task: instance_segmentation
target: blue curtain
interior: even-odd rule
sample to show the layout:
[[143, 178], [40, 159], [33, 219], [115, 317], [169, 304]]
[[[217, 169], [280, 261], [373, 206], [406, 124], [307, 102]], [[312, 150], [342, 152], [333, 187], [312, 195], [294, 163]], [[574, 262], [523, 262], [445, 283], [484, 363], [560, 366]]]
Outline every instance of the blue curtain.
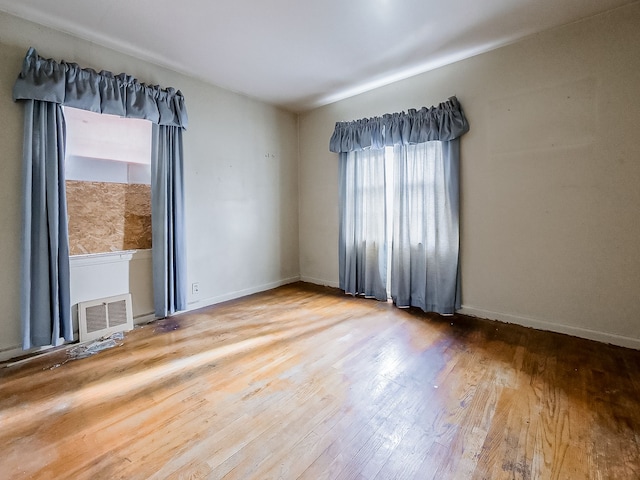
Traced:
[[397, 145], [394, 149], [394, 224], [392, 245], [391, 280], [391, 295], [395, 304], [400, 307], [416, 306], [426, 311], [450, 314], [460, 307], [459, 248], [459, 138], [446, 142], [432, 141], [415, 145]]
[[384, 150], [375, 150], [371, 149], [340, 154], [340, 189], [339, 236], [340, 288], [346, 292], [355, 295], [360, 294], [380, 300], [387, 300], [387, 254], [386, 209], [385, 201], [386, 193]]
[[348, 122], [337, 122], [330, 141], [329, 150], [337, 153], [373, 149], [378, 149], [389, 146], [425, 143], [429, 141], [449, 141], [459, 137], [469, 130], [469, 126], [461, 106], [456, 97], [451, 97], [446, 101], [429, 108], [424, 107], [419, 110], [411, 109], [406, 112], [387, 114], [380, 117], [367, 118]]
[[91, 69], [80, 68], [77, 64], [53, 60], [40, 57], [34, 49], [30, 48], [25, 57], [22, 68], [13, 89], [13, 100], [39, 100], [90, 111], [132, 118], [145, 119], [159, 125], [187, 127], [188, 119], [184, 98], [181, 92], [171, 88], [163, 89], [158, 86], [147, 85], [124, 73], [117, 75], [107, 71], [97, 72]]
[[[457, 99], [452, 97], [438, 106], [347, 122], [338, 122], [330, 141], [330, 150], [340, 154], [340, 204], [339, 267], [341, 288], [349, 293], [373, 296], [381, 300], [387, 298], [386, 289], [382, 294], [381, 285], [386, 280], [386, 264], [383, 268], [379, 262], [391, 255], [390, 292], [395, 304], [401, 307], [415, 306], [424, 310], [447, 314], [460, 307], [459, 244], [459, 137], [469, 130], [468, 122]], [[371, 189], [372, 183], [379, 183], [364, 165], [362, 158], [376, 158], [383, 165], [375, 167], [384, 174], [384, 150], [386, 146], [394, 146], [393, 185], [379, 190]], [[383, 232], [392, 221], [391, 243], [369, 231], [369, 222], [385, 222]], [[386, 189], [391, 187], [393, 194], [393, 212], [388, 212]], [[374, 281], [372, 272], [379, 272]], [[367, 198], [373, 194], [376, 199]]]
[[25, 103], [24, 120], [23, 168], [23, 220], [21, 290], [22, 301], [21, 310], [23, 349], [48, 345], [58, 345], [61, 339], [73, 341], [69, 293], [69, 257], [64, 165], [65, 159], [65, 126], [62, 108], [59, 104], [28, 99]]
[[152, 250], [155, 317], [165, 317], [177, 311], [187, 309], [187, 300], [185, 250], [184, 222], [183, 165], [182, 130], [178, 127], [154, 125], [153, 132], [152, 167]]
[[182, 131], [187, 127], [188, 119], [184, 98], [179, 90], [146, 85], [128, 75], [80, 68], [77, 64], [43, 58], [31, 47], [27, 53], [13, 91], [14, 100], [25, 101], [24, 161], [24, 209], [22, 263], [22, 295], [21, 318], [24, 349], [58, 343], [61, 339], [73, 341], [70, 310], [68, 240], [64, 166], [65, 130], [62, 105], [96, 112], [149, 120], [155, 124], [152, 193], [154, 296], [156, 315], [165, 316], [186, 307], [186, 260], [184, 243], [182, 171]]

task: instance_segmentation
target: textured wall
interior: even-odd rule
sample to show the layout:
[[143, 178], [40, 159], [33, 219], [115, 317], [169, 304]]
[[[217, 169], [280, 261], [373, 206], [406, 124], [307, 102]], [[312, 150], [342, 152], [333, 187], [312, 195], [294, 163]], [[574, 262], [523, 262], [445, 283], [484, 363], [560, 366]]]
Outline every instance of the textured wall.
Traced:
[[151, 194], [149, 185], [96, 182], [66, 181], [68, 209], [70, 254], [73, 255], [135, 249], [151, 249]]

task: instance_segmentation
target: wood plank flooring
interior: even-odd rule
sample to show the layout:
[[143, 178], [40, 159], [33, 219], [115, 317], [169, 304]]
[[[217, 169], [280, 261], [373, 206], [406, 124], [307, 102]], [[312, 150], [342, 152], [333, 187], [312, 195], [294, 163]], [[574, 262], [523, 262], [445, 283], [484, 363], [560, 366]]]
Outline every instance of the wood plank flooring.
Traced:
[[394, 308], [391, 304], [346, 296], [337, 290], [298, 283], [150, 324], [126, 334], [122, 345], [81, 360], [66, 361], [64, 350], [0, 369], [0, 477], [11, 479], [177, 479], [181, 478], [246, 479], [640, 479], [640, 352], [550, 333], [461, 316], [443, 317]]

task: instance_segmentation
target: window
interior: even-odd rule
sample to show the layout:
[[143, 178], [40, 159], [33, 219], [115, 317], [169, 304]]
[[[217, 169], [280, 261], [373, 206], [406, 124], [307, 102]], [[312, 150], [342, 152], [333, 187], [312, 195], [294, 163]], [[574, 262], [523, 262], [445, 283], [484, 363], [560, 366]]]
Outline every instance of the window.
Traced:
[[341, 194], [339, 247], [340, 285], [346, 292], [384, 300], [390, 298], [400, 307], [417, 306], [426, 311], [453, 313], [458, 302], [458, 207], [457, 162], [444, 155], [443, 142], [431, 141], [418, 144], [397, 145], [393, 148], [357, 150], [343, 153], [340, 159]]
[[145, 120], [123, 118], [64, 107], [67, 129], [65, 171], [65, 179], [67, 195], [69, 242], [70, 255], [74, 255], [124, 250], [151, 248], [151, 192], [150, 181], [151, 139], [152, 123]]

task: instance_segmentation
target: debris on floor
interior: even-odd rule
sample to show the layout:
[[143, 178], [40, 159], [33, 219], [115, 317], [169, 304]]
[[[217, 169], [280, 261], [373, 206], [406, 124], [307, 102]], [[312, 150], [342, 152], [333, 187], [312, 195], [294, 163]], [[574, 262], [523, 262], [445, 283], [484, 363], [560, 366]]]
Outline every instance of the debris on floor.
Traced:
[[122, 345], [124, 338], [124, 332], [116, 332], [111, 335], [103, 337], [94, 341], [76, 345], [67, 350], [67, 357], [63, 362], [55, 364], [45, 368], [52, 370], [59, 367], [72, 360], [76, 360], [88, 357], [107, 349]]
[[109, 336], [101, 338], [92, 342], [78, 345], [67, 350], [68, 359], [72, 360], [84, 358], [95, 354], [99, 352], [122, 344], [121, 342], [124, 338], [124, 332], [116, 332]]

